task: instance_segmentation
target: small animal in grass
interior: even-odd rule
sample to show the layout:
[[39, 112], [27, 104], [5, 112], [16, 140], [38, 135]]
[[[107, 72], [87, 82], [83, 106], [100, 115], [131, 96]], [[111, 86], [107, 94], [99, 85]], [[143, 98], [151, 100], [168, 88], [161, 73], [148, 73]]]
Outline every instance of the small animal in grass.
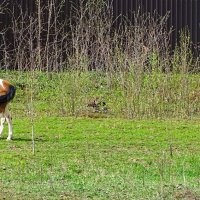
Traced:
[[7, 120], [8, 126], [8, 135], [7, 140], [11, 140], [12, 138], [13, 132], [12, 125], [12, 121], [11, 116], [8, 109], [8, 105], [10, 101], [14, 98], [16, 90], [16, 88], [6, 80], [0, 79], [0, 118], [1, 122], [0, 127], [0, 136], [1, 136], [3, 131], [4, 125], [4, 124]]
[[106, 103], [105, 101], [100, 101], [99, 98], [96, 98], [92, 100], [88, 103], [88, 107], [92, 107], [96, 113], [102, 112], [106, 113], [108, 109], [107, 110]]

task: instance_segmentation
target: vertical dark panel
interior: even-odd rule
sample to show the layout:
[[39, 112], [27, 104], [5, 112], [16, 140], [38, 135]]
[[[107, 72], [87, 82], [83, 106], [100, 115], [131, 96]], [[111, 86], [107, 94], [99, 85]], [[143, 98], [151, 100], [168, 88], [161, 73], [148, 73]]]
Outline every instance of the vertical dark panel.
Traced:
[[188, 5], [189, 9], [189, 12], [188, 17], [189, 15], [188, 25], [190, 32], [191, 36], [193, 36], [193, 32], [192, 28], [194, 27], [192, 27], [193, 21], [192, 23], [193, 20], [192, 15], [193, 17], [193, 13], [191, 12], [193, 12], [192, 7], [193, 0], [189, 0], [189, 7]]
[[133, 9], [132, 10], [134, 9], [135, 11], [136, 9], [137, 13], [140, 8], [140, 0], [135, 0], [137, 1], [131, 1], [132, 3], [133, 8], [132, 6]]
[[169, 27], [173, 27], [173, 14], [174, 16], [173, 7], [173, 1], [175, 0], [171, 0], [170, 3], [170, 16], [171, 20], [170, 24], [171, 26]]
[[151, 13], [151, 0], [148, 0], [147, 3], [147, 11]]
[[128, 16], [131, 21], [133, 20], [133, 11], [135, 10], [136, 12], [136, 5], [134, 10], [134, 1], [130, 0], [128, 0], [127, 6], [128, 12]]
[[148, 1], [150, 0], [145, 0], [145, 5], [144, 3], [145, 7], [144, 12], [148, 12]]
[[178, 36], [178, 28], [177, 30], [178, 24], [178, 0], [174, 0], [175, 4], [174, 5], [174, 18], [175, 16], [174, 20], [175, 24], [174, 22], [174, 28], [176, 40]]
[[156, 10], [157, 12], [157, 0], [151, 0], [151, 11], [153, 14]]
[[153, 13], [154, 11], [153, 3], [154, 1], [153, 0], [149, 0], [150, 6], [149, 4], [150, 8], [150, 12]]
[[183, 27], [183, 1], [181, 0], [179, 0], [179, 4], [180, 8], [179, 6], [180, 11], [179, 18], [180, 22], [179, 20], [180, 26], [179, 25], [180, 28]]
[[185, 27], [187, 26], [188, 18], [188, 3], [187, 5], [188, 1], [189, 0], [183, 0], [183, 12], [184, 14], [182, 18], [184, 28]]
[[120, 20], [120, 24], [122, 21], [122, 16], [126, 13], [124, 13], [126, 5], [126, 0], [124, 0], [124, 3], [123, 0], [118, 0], [119, 2], [118, 7], [119, 15], [121, 15]]
[[194, 43], [197, 44], [197, 31], [198, 27], [197, 29], [198, 25], [198, 23], [197, 16], [198, 18], [197, 11], [197, 0], [194, 0], [193, 3], [193, 9], [192, 7], [193, 13], [192, 11], [193, 15], [193, 18], [192, 16], [193, 20], [192, 19], [193, 23], [192, 25], [193, 29], [192, 27], [193, 30], [193, 37], [192, 38]]
[[144, 0], [138, 0], [139, 4], [138, 7], [140, 7], [141, 13], [144, 13]]
[[131, 12], [129, 5], [129, 0], [126, 0], [125, 10], [125, 14], [129, 17], [130, 17], [130, 10]]
[[165, 8], [164, 13], [166, 14], [168, 12], [168, 8], [169, 0], [165, 0]]
[[128, 12], [127, 1], [129, 0], [121, 0], [121, 1], [122, 15], [125, 16], [126, 16]]
[[[188, 27], [190, 31], [192, 40], [196, 44], [200, 43], [200, 0], [107, 0], [113, 3], [113, 13], [116, 19], [120, 14], [127, 15], [132, 21], [133, 14], [132, 16], [133, 11], [138, 11], [139, 7], [141, 12], [145, 13], [148, 12], [152, 13], [156, 10], [159, 15], [165, 15], [167, 11], [170, 11], [170, 16], [168, 22], [168, 27], [173, 27], [173, 32], [171, 40], [174, 45], [179, 35], [179, 30], [185, 27]], [[36, 13], [36, 0], [9, 0], [8, 3], [9, 4], [8, 9], [12, 11], [14, 8], [16, 16], [19, 14], [19, 6], [22, 6], [23, 12], [32, 13]], [[62, 20], [70, 17], [70, 14], [72, 5], [78, 5], [81, 0], [65, 0], [65, 4], [62, 16]], [[8, 13], [0, 14], [0, 29], [10, 26], [11, 22], [11, 18]], [[119, 18], [116, 23], [119, 24], [121, 18]], [[41, 1], [45, 4], [48, 1], [43, 0]], [[4, 1], [5, 0], [0, 0], [0, 3]], [[62, 0], [57, 0], [58, 3]], [[8, 33], [8, 38], [10, 37]]]
[[[167, 23], [168, 28], [170, 29], [172, 26], [172, 0], [168, 0], [167, 9], [168, 14], [169, 12], [169, 17]], [[170, 36], [170, 41], [172, 44], [172, 36]]]
[[174, 29], [174, 41], [177, 42], [178, 42], [179, 34], [180, 33], [179, 30], [179, 12], [180, 10], [178, 8], [179, 3], [178, 5], [179, 1], [180, 0], [175, 0], [174, 3], [174, 25], [173, 23]]
[[137, 6], [140, 7], [141, 13], [145, 12], [144, 11], [144, 0], [138, 0], [139, 4], [138, 2], [139, 5]]
[[163, 16], [163, 0], [160, 0], [160, 9], [159, 7], [160, 11], [160, 15]]
[[176, 1], [178, 0], [171, 0], [171, 26], [173, 30], [171, 38], [173, 44], [177, 43], [176, 42], [176, 33], [177, 35], [176, 28], [177, 14], [176, 7], [177, 9], [176, 5]]
[[158, 1], [160, 0], [156, 0], [155, 9], [158, 10]]
[[157, 7], [157, 11], [159, 15], [162, 15], [162, 0], [159, 0], [158, 3]]
[[120, 13], [119, 14], [118, 6], [119, 0], [114, 0], [116, 1], [112, 0], [114, 1], [111, 0], [111, 1], [113, 5], [113, 13], [114, 17], [113, 15], [114, 19], [114, 26], [117, 27], [119, 23], [119, 18], [118, 17]]
[[182, 27], [182, 0], [177, 0], [177, 6], [176, 4], [177, 8], [176, 10], [177, 14], [177, 19], [176, 28], [179, 36], [179, 33]]
[[200, 45], [200, 10], [199, 12], [200, 8], [200, 1], [198, 0], [197, 1], [197, 6], [196, 10], [197, 14], [197, 44]]

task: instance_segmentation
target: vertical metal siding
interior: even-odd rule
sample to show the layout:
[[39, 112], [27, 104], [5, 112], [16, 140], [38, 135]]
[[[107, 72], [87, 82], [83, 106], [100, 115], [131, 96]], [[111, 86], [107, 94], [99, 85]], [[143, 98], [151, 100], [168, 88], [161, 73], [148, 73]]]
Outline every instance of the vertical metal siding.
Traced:
[[[159, 15], [164, 16], [168, 12], [170, 12], [168, 23], [168, 27], [173, 27], [174, 32], [173, 30], [172, 41], [174, 47], [176, 41], [179, 36], [180, 30], [185, 27], [189, 28], [192, 40], [196, 44], [200, 44], [200, 0], [107, 0], [113, 3], [113, 11], [115, 18], [121, 14], [126, 15], [132, 20], [133, 14], [132, 16], [133, 11], [138, 11], [139, 10], [144, 13], [148, 12], [152, 13], [156, 10]], [[10, 10], [14, 9], [17, 14], [18, 10], [18, 5], [21, 5], [24, 11], [30, 13], [36, 12], [36, 0], [20, 0], [16, 1], [14, 0], [10, 0], [8, 4]], [[80, 0], [65, 0], [64, 11], [61, 18], [70, 18], [71, 6], [76, 6]], [[1, 30], [4, 26], [8, 26], [11, 22], [11, 17], [4, 14], [0, 14], [0, 26]], [[42, 1], [43, 4], [47, 3], [47, 1], [43, 0]], [[4, 0], [0, 0], [1, 4]]]
[[[197, 18], [198, 17], [197, 12], [197, 0], [194, 0], [193, 5], [193, 23], [192, 27], [194, 28], [191, 28], [195, 30], [194, 31], [192, 38], [195, 43], [197, 43], [198, 39], [197, 41], [198, 37], [197, 39], [198, 23]], [[195, 31], [196, 29], [197, 31]]]
[[197, 40], [200, 45], [200, 10], [199, 12], [200, 8], [200, 1], [198, 0], [197, 1], [197, 6], [196, 10], [197, 16]]

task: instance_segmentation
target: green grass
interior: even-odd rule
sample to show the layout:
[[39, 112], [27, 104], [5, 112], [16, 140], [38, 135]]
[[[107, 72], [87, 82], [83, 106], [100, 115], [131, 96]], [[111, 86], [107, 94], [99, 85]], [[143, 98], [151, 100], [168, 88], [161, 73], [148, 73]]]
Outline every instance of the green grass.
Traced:
[[[97, 199], [141, 200], [180, 199], [194, 200], [200, 198], [200, 144], [199, 124], [200, 96], [200, 82], [199, 75], [173, 74], [146, 74], [139, 85], [131, 74], [124, 74], [123, 81], [116, 74], [111, 81], [105, 73], [93, 72], [80, 73], [76, 72], [57, 73], [0, 71], [0, 75], [17, 85], [17, 94], [11, 105], [14, 127], [14, 141], [6, 142], [7, 127], [4, 131], [3, 137], [0, 141], [1, 149], [0, 164], [0, 199], [18, 199], [22, 200], [37, 199], [66, 199], [70, 200]], [[94, 113], [94, 110], [88, 110], [87, 104], [89, 100], [96, 97], [106, 102], [108, 113]], [[31, 138], [32, 120], [35, 134], [35, 154], [33, 154], [33, 147]]]
[[185, 121], [171, 120], [164, 121], [154, 120], [144, 120], [138, 121], [118, 119], [96, 119], [84, 118], [54, 117], [42, 117], [35, 120], [34, 126], [35, 130], [35, 153], [33, 156], [31, 136], [31, 124], [29, 118], [14, 119], [14, 140], [10, 142], [6, 142], [7, 132], [6, 128], [3, 137], [0, 141], [1, 149], [0, 164], [0, 199], [80, 199], [133, 199], [137, 200], [144, 199], [189, 199], [190, 196], [196, 198], [200, 195], [200, 144], [199, 146], [200, 136], [199, 132], [200, 128], [198, 120]]
[[[165, 119], [170, 118], [183, 119], [200, 118], [200, 78], [199, 74], [178, 74], [174, 73], [170, 74], [158, 73], [144, 74], [138, 82], [133, 74], [120, 72], [113, 75], [112, 80], [105, 72], [82, 72], [76, 71], [60, 73], [51, 72], [47, 73], [38, 71], [32, 72], [0, 71], [0, 77], [10, 80], [17, 86], [17, 94], [13, 104], [11, 106], [15, 111], [13, 115], [29, 117], [31, 109], [34, 109], [34, 115], [41, 116], [61, 116], [66, 117], [73, 116], [80, 117], [87, 116], [91, 113], [87, 106], [88, 102], [98, 97], [100, 101], [104, 101], [108, 110], [106, 117], [112, 117], [134, 119]], [[32, 93], [33, 105], [30, 103]]]

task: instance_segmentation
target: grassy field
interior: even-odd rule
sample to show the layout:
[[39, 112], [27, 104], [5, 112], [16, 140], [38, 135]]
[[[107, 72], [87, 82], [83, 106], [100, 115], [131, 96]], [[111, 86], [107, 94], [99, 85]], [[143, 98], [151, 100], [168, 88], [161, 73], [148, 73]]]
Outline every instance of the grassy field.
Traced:
[[10, 142], [6, 142], [6, 130], [0, 142], [1, 148], [0, 165], [0, 199], [73, 199], [134, 199], [138, 200], [143, 199], [183, 199], [192, 200], [200, 198], [200, 147], [199, 120], [193, 120], [189, 121], [183, 120], [148, 120], [98, 119], [83, 118], [57, 117], [43, 117], [35, 119], [34, 123], [35, 133], [35, 154], [33, 154], [31, 136], [31, 124], [29, 118], [22, 118], [14, 119], [14, 140]]
[[111, 78], [109, 74], [102, 72], [82, 72], [76, 71], [61, 73], [50, 72], [48, 73], [36, 71], [35, 72], [5, 71], [0, 71], [0, 76], [5, 79], [11, 80], [12, 83], [17, 86], [17, 94], [13, 104], [10, 106], [13, 110], [14, 117], [22, 116], [26, 117], [35, 116], [48, 116], [69, 117], [73, 116], [78, 117], [88, 117], [94, 110], [88, 108], [88, 102], [92, 101], [98, 98], [100, 102], [106, 102], [106, 106], [108, 110], [105, 116], [100, 116], [107, 118], [112, 117], [131, 119], [167, 119], [171, 118], [182, 119], [187, 119], [200, 118], [200, 78], [199, 74], [178, 74], [174, 73], [168, 74], [160, 73], [144, 74], [138, 81], [135, 75], [127, 72], [113, 74]]
[[[168, 14], [164, 17], [160, 17], [156, 13], [141, 15], [139, 10], [131, 16], [135, 23], [130, 22], [125, 16], [114, 17], [110, 2], [91, 0], [80, 4], [80, 8], [73, 4], [71, 11], [72, 18], [61, 22], [64, 6], [63, 2], [49, 1], [48, 6], [42, 6], [42, 2], [38, 1], [36, 6], [37, 14], [26, 12], [17, 7], [20, 15], [9, 11], [5, 6], [5, 13], [8, 11], [12, 24], [2, 32], [1, 39], [2, 59], [0, 63], [7, 70], [0, 70], [0, 78], [9, 80], [17, 87], [16, 96], [10, 106], [14, 125], [14, 140], [6, 142], [7, 127], [0, 141], [0, 199], [11, 200], [86, 200], [90, 199], [101, 200], [200, 200], [200, 88], [199, 59], [193, 57], [189, 31], [180, 31], [180, 40], [172, 53], [170, 42], [172, 30], [167, 30]], [[6, 40], [7, 30], [12, 40], [12, 45]], [[91, 107], [91, 102], [95, 103], [96, 107]]]
[[[0, 199], [18, 199], [23, 200], [36, 199], [57, 200], [111, 199], [158, 200], [162, 199], [171, 200], [193, 200], [200, 199], [200, 133], [199, 117], [200, 103], [200, 81], [198, 74], [146, 74], [137, 82], [133, 76], [126, 73], [113, 75], [112, 79], [106, 73], [98, 72], [91, 72], [81, 73], [77, 71], [62, 73], [26, 72], [13, 71], [0, 71], [1, 77], [9, 80], [17, 86], [17, 91], [15, 99], [10, 105], [12, 113], [14, 126], [14, 141], [6, 142], [7, 126], [4, 132], [3, 137], [0, 141], [1, 149], [0, 164]], [[97, 98], [106, 102], [107, 111], [96, 113], [94, 109], [88, 107], [88, 101]], [[34, 130], [35, 146], [32, 142], [32, 130]], [[120, 75], [124, 76], [121, 80]]]

